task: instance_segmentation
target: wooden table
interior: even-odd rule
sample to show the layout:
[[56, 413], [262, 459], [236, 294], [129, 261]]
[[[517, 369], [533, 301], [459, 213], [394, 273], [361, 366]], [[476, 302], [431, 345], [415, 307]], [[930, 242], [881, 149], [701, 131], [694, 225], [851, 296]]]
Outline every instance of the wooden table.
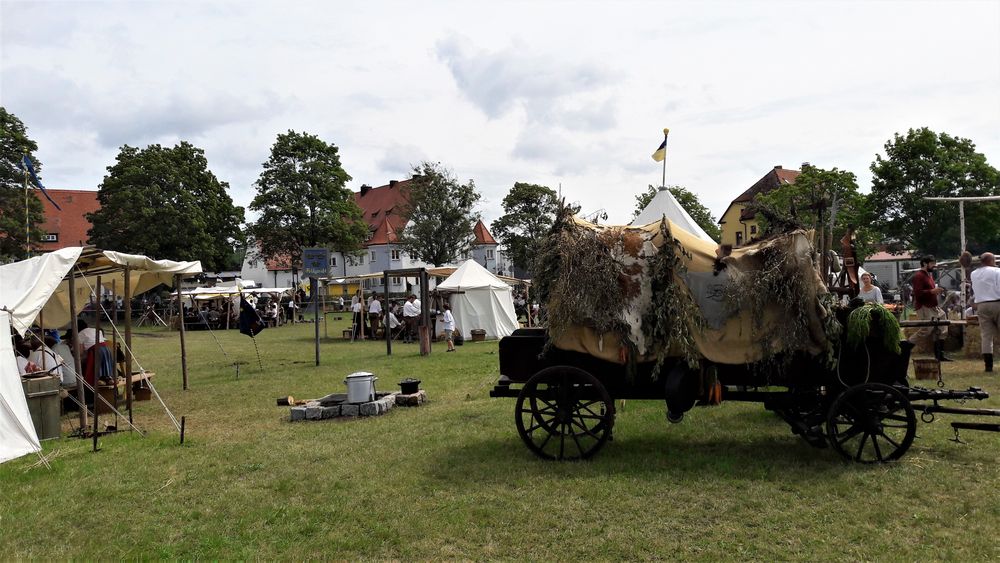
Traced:
[[[124, 376], [119, 376], [115, 384], [98, 384], [96, 387], [98, 394], [108, 403], [115, 405], [116, 388], [119, 403], [116, 407], [124, 402], [126, 397], [126, 386], [128, 383]], [[149, 386], [143, 384], [152, 378], [156, 373], [147, 371], [145, 372], [135, 372], [128, 378], [133, 390], [133, 401], [145, 401], [151, 399], [151, 392]], [[99, 415], [113, 412], [108, 405], [103, 401], [98, 401], [97, 407]]]

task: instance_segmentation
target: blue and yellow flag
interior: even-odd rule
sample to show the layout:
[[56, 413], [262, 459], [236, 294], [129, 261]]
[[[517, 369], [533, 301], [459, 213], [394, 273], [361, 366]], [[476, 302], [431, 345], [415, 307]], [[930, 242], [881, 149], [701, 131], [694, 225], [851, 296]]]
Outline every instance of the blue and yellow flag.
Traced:
[[664, 128], [664, 139], [657, 149], [652, 155], [653, 161], [660, 162], [664, 161], [667, 144], [667, 137], [669, 132], [669, 128]]

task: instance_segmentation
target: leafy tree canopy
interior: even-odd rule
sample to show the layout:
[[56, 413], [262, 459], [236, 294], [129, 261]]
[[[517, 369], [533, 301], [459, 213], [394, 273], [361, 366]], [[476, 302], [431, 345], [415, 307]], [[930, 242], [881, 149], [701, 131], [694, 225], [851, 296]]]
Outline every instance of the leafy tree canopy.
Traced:
[[[0, 106], [0, 263], [27, 258], [26, 239], [24, 173], [20, 165], [23, 156], [29, 154], [36, 172], [41, 178], [41, 163], [32, 155], [37, 149], [37, 144], [27, 136], [26, 128], [19, 118]], [[43, 220], [43, 208], [40, 200], [32, 194], [27, 198], [29, 235], [33, 243], [39, 242], [43, 233], [38, 226]]]
[[473, 245], [473, 231], [480, 214], [472, 210], [481, 197], [471, 179], [465, 184], [460, 184], [449, 171], [438, 164], [424, 162], [414, 168], [415, 177], [409, 183], [406, 212], [409, 222], [400, 235], [400, 244], [404, 251], [415, 259], [437, 266], [453, 262], [461, 255], [469, 251]]
[[758, 210], [759, 221], [765, 234], [783, 230], [787, 226], [799, 226], [819, 232], [825, 230], [827, 238], [827, 248], [840, 252], [840, 242], [849, 227], [855, 228], [856, 248], [859, 256], [867, 256], [873, 248], [876, 237], [866, 220], [868, 214], [867, 199], [859, 190], [855, 175], [851, 172], [834, 168], [828, 170], [805, 163], [794, 183], [785, 184], [765, 194], [756, 196], [753, 207]]
[[227, 192], [229, 184], [219, 181], [209, 169], [203, 150], [184, 141], [172, 148], [151, 145], [144, 149], [126, 145], [121, 148], [114, 165], [110, 166], [98, 192], [100, 209], [87, 217], [91, 222], [90, 243], [103, 248], [148, 255], [157, 259], [201, 260], [205, 270], [219, 270], [233, 266], [230, 262], [234, 246], [242, 242], [241, 224], [245, 218], [243, 208], [235, 206]]
[[[674, 185], [666, 187], [680, 204], [703, 230], [716, 241], [720, 240], [721, 230], [716, 219], [705, 206], [701, 203], [696, 194], [681, 186]], [[639, 216], [643, 209], [648, 206], [658, 192], [659, 188], [650, 184], [645, 191], [635, 196], [636, 206], [633, 215], [633, 219]]]
[[263, 165], [263, 170], [255, 185], [257, 193], [249, 207], [252, 211], [259, 212], [259, 217], [248, 229], [252, 240], [256, 240], [260, 247], [254, 253], [259, 257], [272, 257], [287, 256], [295, 263], [300, 263], [302, 247], [326, 247], [339, 252], [350, 253], [360, 248], [368, 233], [368, 225], [362, 221], [362, 212], [355, 202], [353, 192], [345, 186], [351, 178], [342, 167], [337, 146], [326, 142], [314, 135], [290, 131], [279, 135], [271, 149], [270, 158]]
[[[884, 235], [892, 250], [912, 249], [945, 257], [958, 257], [960, 241], [958, 203], [924, 201], [925, 197], [981, 196], [1000, 195], [1000, 174], [975, 147], [972, 141], [943, 133], [939, 134], [926, 128], [911, 129], [904, 135], [897, 134], [885, 144], [885, 157], [877, 154], [871, 166], [873, 175], [871, 196], [872, 206], [871, 222], [873, 227]], [[1000, 202], [965, 203], [967, 244], [972, 253], [1000, 249]]]
[[516, 182], [502, 201], [504, 214], [491, 224], [492, 233], [504, 247], [514, 266], [525, 271], [529, 271], [534, 258], [537, 254], [540, 241], [551, 229], [559, 203], [556, 192], [550, 188], [540, 185]]

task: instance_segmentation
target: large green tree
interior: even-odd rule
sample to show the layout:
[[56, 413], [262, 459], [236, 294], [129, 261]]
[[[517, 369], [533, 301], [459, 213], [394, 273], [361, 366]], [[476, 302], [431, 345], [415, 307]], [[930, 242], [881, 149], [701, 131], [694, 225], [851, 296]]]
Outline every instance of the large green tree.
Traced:
[[408, 218], [408, 223], [399, 236], [400, 245], [405, 252], [415, 259], [437, 266], [453, 262], [461, 255], [469, 251], [474, 243], [473, 230], [480, 216], [473, 208], [480, 198], [471, 179], [465, 184], [459, 183], [451, 173], [439, 164], [424, 162], [414, 168], [414, 177], [409, 183], [405, 213]]
[[502, 203], [504, 214], [492, 223], [491, 228], [492, 233], [503, 246], [515, 267], [529, 272], [540, 241], [551, 229], [559, 203], [557, 193], [549, 187], [533, 184], [516, 182], [504, 198]]
[[855, 176], [852, 172], [835, 168], [825, 169], [806, 163], [801, 166], [801, 172], [793, 183], [785, 184], [765, 194], [756, 196], [753, 206], [759, 210], [760, 223], [765, 234], [775, 231], [778, 225], [796, 225], [815, 230], [819, 235], [819, 242], [825, 243], [826, 248], [841, 252], [840, 242], [848, 228], [854, 228], [857, 254], [864, 256], [869, 254], [877, 237], [867, 223], [868, 212], [867, 199], [859, 190]]
[[93, 225], [89, 232], [90, 243], [103, 248], [148, 255], [159, 259], [201, 260], [205, 270], [220, 270], [230, 267], [234, 248], [243, 242], [241, 227], [244, 217], [243, 207], [234, 206], [226, 182], [220, 182], [210, 170], [203, 150], [184, 141], [173, 147], [151, 145], [143, 149], [126, 145], [121, 148], [114, 165], [110, 166], [97, 194], [101, 209], [87, 216]]
[[[29, 238], [31, 242], [38, 243], [43, 232], [38, 226], [44, 219], [42, 203], [33, 193], [25, 198], [24, 172], [21, 166], [21, 160], [24, 155], [28, 155], [37, 174], [41, 176], [41, 163], [32, 155], [37, 149], [37, 144], [27, 136], [27, 129], [19, 118], [0, 106], [0, 263], [27, 257], [26, 238], [26, 218]], [[27, 202], [27, 218], [25, 210]]]
[[360, 208], [356, 205], [352, 191], [345, 186], [352, 179], [342, 167], [337, 146], [326, 142], [314, 135], [290, 131], [279, 135], [271, 149], [270, 158], [263, 165], [263, 170], [255, 185], [257, 193], [249, 207], [260, 215], [248, 228], [250, 236], [258, 245], [256, 252], [259, 257], [288, 257], [296, 264], [300, 262], [302, 247], [324, 247], [344, 253], [356, 252], [369, 232]]
[[[717, 221], [706, 207], [701, 203], [696, 194], [681, 186], [674, 185], [666, 187], [691, 217], [707, 234], [717, 241], [721, 239], [721, 231]], [[657, 186], [649, 185], [645, 191], [635, 196], [636, 206], [633, 215], [633, 219], [639, 216], [641, 212], [654, 198], [659, 190]]]
[[[1000, 194], [1000, 174], [976, 148], [971, 140], [921, 128], [909, 130], [905, 135], [897, 134], [885, 144], [885, 157], [877, 154], [871, 166], [873, 177], [870, 198], [872, 202], [871, 225], [883, 234], [892, 249], [910, 249], [946, 257], [958, 257], [960, 240], [958, 204], [926, 201], [926, 197], [984, 196]], [[996, 249], [1000, 243], [1000, 202], [965, 203], [967, 244], [973, 253]]]

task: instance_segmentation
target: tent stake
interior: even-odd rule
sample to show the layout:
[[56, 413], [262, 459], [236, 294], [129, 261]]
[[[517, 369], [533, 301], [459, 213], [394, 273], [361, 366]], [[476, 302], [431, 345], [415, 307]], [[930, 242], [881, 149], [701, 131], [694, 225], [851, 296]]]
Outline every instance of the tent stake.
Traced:
[[182, 415], [181, 419], [180, 438], [180, 444], [184, 444], [185, 430], [185, 425], [186, 417]]

